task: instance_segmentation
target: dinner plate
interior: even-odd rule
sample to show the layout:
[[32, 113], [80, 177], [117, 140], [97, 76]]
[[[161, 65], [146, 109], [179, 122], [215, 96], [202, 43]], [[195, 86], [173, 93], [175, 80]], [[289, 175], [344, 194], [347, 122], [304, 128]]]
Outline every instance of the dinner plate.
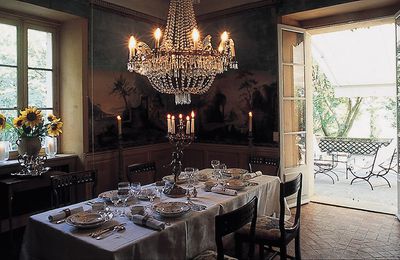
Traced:
[[70, 216], [70, 221], [75, 224], [82, 225], [89, 225], [101, 222], [103, 221], [103, 216], [100, 214], [96, 212], [79, 212]]
[[240, 180], [236, 179], [231, 179], [233, 180], [226, 181], [225, 186], [226, 188], [236, 190], [240, 190], [244, 189], [247, 185], [246, 183]]
[[153, 194], [156, 196], [156, 191], [151, 189], [142, 189], [138, 196], [136, 197], [140, 200], [150, 200], [150, 195]]
[[95, 228], [100, 226], [107, 222], [113, 218], [113, 214], [110, 212], [106, 212], [108, 213], [100, 214], [102, 217], [102, 221], [93, 223], [84, 224], [80, 224], [76, 223], [71, 220], [72, 218], [75, 214], [68, 217], [67, 217], [65, 222], [69, 225], [70, 225], [76, 228], [82, 229], [86, 229]]
[[[174, 182], [174, 175], [166, 175], [168, 176], [164, 176], [163, 179], [163, 180], [171, 183]], [[187, 177], [185, 176], [179, 176], [178, 181], [177, 179], [177, 184], [182, 184], [186, 182], [187, 181]]]
[[240, 175], [248, 173], [248, 171], [244, 169], [236, 168], [229, 168], [225, 170], [221, 173], [224, 175], [229, 177], [240, 176]]
[[189, 211], [190, 210], [190, 206], [183, 202], [162, 202], [154, 205], [154, 211], [163, 217], [179, 217], [183, 215]]

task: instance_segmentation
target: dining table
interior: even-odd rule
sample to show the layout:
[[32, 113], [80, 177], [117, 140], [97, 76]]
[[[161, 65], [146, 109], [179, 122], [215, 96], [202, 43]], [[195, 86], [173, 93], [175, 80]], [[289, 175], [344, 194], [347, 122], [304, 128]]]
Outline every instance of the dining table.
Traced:
[[[20, 259], [143, 259], [190, 259], [208, 249], [215, 249], [215, 216], [234, 210], [244, 205], [256, 195], [258, 199], [258, 215], [270, 215], [278, 214], [280, 210], [279, 201], [280, 178], [275, 176], [260, 175], [249, 180], [250, 184], [233, 196], [206, 191], [202, 182], [195, 184], [197, 196], [190, 199], [192, 203], [205, 205], [206, 209], [199, 211], [191, 210], [184, 215], [176, 218], [162, 218], [154, 212], [154, 218], [166, 223], [165, 229], [159, 231], [134, 223], [125, 216], [116, 216], [99, 227], [95, 231], [111, 225], [124, 223], [125, 230], [121, 232], [116, 232], [103, 239], [97, 240], [89, 235], [94, 229], [79, 229], [64, 222], [59, 224], [49, 221], [48, 216], [56, 213], [66, 208], [70, 209], [80, 207], [86, 210], [92, 209], [88, 200], [77, 204], [62, 208], [55, 209], [31, 216], [27, 225], [21, 250]], [[152, 203], [174, 201], [188, 202], [186, 197], [172, 198], [162, 195]], [[137, 200], [138, 205], [148, 206], [151, 202]], [[290, 209], [286, 206], [286, 214], [290, 214]], [[91, 200], [92, 201], [100, 201], [99, 197]], [[147, 187], [155, 186], [151, 184]]]

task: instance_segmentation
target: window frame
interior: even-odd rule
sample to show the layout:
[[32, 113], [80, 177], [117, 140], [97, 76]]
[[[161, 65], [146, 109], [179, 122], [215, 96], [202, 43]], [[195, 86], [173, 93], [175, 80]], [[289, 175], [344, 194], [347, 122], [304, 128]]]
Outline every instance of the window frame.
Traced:
[[[41, 18], [31, 17], [29, 15], [9, 14], [0, 10], [0, 23], [16, 26], [17, 34], [17, 64], [16, 62], [17, 70], [17, 108], [8, 108], [0, 107], [3, 110], [21, 110], [28, 106], [28, 72], [29, 68], [28, 63], [28, 30], [30, 29], [52, 33], [52, 70], [53, 104], [52, 108], [53, 112], [57, 117], [61, 117], [60, 104], [60, 89], [59, 74], [60, 62], [59, 58], [60, 54], [60, 41], [59, 37], [60, 33], [60, 24], [52, 21], [42, 20]], [[17, 151], [13, 150], [10, 153], [10, 159], [15, 159], [17, 156]]]

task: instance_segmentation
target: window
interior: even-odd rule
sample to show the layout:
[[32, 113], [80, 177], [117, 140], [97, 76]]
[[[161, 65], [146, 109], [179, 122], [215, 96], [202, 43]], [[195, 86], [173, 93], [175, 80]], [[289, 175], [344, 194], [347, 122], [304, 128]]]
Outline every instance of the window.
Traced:
[[[35, 106], [42, 110], [44, 116], [51, 113], [57, 113], [55, 94], [57, 93], [55, 64], [56, 36], [56, 27], [45, 24], [30, 23], [25, 20], [19, 19], [0, 19], [0, 113], [4, 114], [7, 118], [13, 118], [18, 115], [18, 111], [28, 106]], [[4, 134], [4, 140], [10, 140], [13, 145], [17, 138], [13, 131], [8, 130]]]

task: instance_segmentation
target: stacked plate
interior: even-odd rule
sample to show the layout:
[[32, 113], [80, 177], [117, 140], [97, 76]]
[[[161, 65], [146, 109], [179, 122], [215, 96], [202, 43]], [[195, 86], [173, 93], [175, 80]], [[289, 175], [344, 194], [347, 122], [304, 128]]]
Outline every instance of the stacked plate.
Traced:
[[225, 187], [229, 189], [237, 190], [241, 190], [245, 188], [247, 185], [247, 183], [237, 179], [232, 179], [230, 180], [225, 183]]
[[228, 169], [224, 170], [222, 174], [228, 177], [240, 177], [242, 174], [246, 174], [248, 171], [244, 169], [236, 168], [230, 168]]
[[179, 217], [185, 214], [190, 210], [190, 206], [183, 202], [160, 202], [162, 203], [155, 204], [154, 207], [154, 211], [163, 217]]
[[[185, 175], [181, 175], [178, 177], [177, 184], [181, 184], [186, 182], [187, 180], [187, 176]], [[174, 182], [174, 175], [167, 175], [162, 178], [163, 180], [171, 183]]]
[[93, 212], [87, 211], [89, 212], [80, 212], [67, 217], [66, 222], [68, 224], [75, 227], [80, 228], [94, 228], [99, 226], [106, 222], [112, 218], [112, 213], [104, 213], [102, 214], [97, 212]]

